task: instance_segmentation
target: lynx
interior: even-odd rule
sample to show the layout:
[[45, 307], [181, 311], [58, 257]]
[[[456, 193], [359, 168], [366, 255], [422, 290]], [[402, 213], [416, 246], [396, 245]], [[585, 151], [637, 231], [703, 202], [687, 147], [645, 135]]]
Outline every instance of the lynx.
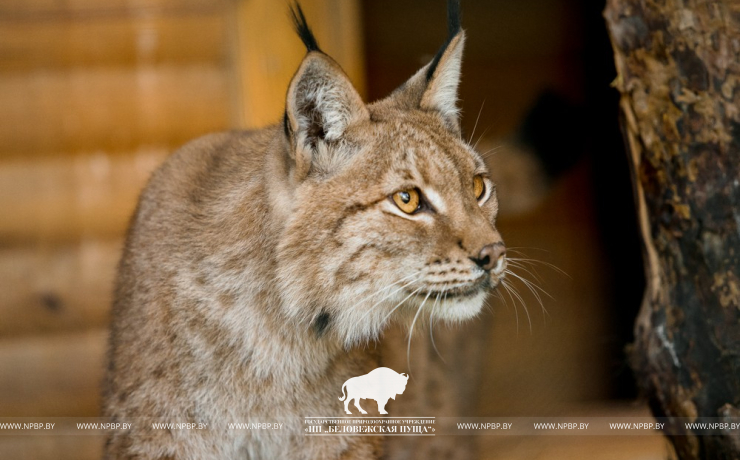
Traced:
[[[321, 51], [298, 4], [293, 10], [294, 25], [308, 51], [289, 85], [283, 122], [261, 130], [213, 134], [191, 142], [172, 155], [149, 179], [131, 223], [117, 275], [103, 413], [115, 421], [132, 423], [132, 428], [111, 433], [104, 453], [107, 459], [376, 459], [382, 455], [382, 439], [372, 436], [304, 436], [302, 416], [345, 416], [337, 395], [345, 381], [379, 367], [381, 358], [372, 346], [391, 322], [414, 323], [430, 315], [435, 321], [460, 322], [479, 314], [486, 294], [502, 281], [507, 263], [504, 244], [495, 224], [498, 207], [496, 189], [479, 154], [462, 139], [456, 98], [465, 36], [460, 26], [458, 1], [448, 1], [448, 40], [432, 60], [386, 99], [365, 105], [338, 64]], [[288, 420], [277, 430], [233, 430], [226, 425], [233, 422], [267, 422]], [[205, 429], [154, 429], [152, 422], [193, 422]]]

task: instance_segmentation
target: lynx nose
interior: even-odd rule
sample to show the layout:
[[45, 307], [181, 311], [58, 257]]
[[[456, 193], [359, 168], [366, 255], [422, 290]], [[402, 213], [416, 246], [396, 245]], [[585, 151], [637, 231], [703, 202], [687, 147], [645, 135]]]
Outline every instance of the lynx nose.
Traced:
[[488, 245], [482, 248], [477, 258], [471, 258], [477, 265], [485, 270], [494, 272], [494, 274], [499, 275], [503, 270], [504, 266], [506, 249], [503, 243], [499, 242], [494, 244]]

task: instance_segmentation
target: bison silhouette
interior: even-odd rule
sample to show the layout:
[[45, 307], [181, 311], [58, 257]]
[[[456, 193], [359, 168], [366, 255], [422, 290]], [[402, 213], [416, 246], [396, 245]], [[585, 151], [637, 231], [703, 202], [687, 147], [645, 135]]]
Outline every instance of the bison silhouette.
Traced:
[[368, 413], [359, 406], [360, 399], [372, 399], [376, 400], [380, 414], [389, 414], [384, 408], [390, 398], [395, 399], [396, 394], [402, 394], [405, 390], [409, 376], [405, 374], [400, 374], [389, 368], [384, 367], [380, 367], [367, 374], [349, 379], [342, 385], [342, 396], [338, 399], [344, 402], [345, 412], [350, 415], [349, 402], [354, 399], [354, 404], [363, 415]]

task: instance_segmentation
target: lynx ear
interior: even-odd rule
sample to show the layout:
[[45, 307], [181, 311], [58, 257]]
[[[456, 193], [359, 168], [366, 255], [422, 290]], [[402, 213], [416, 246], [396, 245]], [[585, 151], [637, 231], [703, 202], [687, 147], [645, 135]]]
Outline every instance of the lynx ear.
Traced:
[[447, 121], [458, 127], [459, 125], [458, 90], [461, 72], [462, 57], [465, 38], [465, 34], [461, 31], [454, 36], [440, 57], [435, 68], [435, 61], [430, 63], [426, 73], [427, 85], [420, 102], [420, 108], [427, 110], [437, 110]]
[[[352, 124], [369, 119], [369, 114], [362, 100], [341, 68], [335, 61], [321, 51], [299, 4], [296, 2], [290, 10], [296, 32], [306, 47], [307, 53], [292, 80], [288, 90], [284, 123], [285, 133], [291, 143], [291, 153], [296, 164], [296, 178], [306, 177], [314, 162], [321, 159], [324, 166], [336, 163], [340, 158], [331, 158], [332, 154], [326, 144], [340, 140], [348, 127]], [[341, 155], [340, 149], [334, 149], [333, 156]]]
[[459, 125], [458, 90], [461, 72], [462, 58], [465, 39], [465, 34], [460, 25], [460, 13], [459, 0], [448, 0], [448, 39], [438, 52], [432, 61], [421, 69], [403, 85], [390, 96], [397, 104], [407, 108], [419, 108], [423, 110], [437, 111], [443, 118], [450, 129], [459, 132]]
[[292, 142], [295, 153], [295, 160], [301, 177], [310, 170], [310, 163], [322, 145], [340, 140], [349, 126], [369, 119], [369, 114], [361, 98], [337, 63], [318, 50], [307, 54], [290, 84], [287, 96], [285, 124], [287, 133]]

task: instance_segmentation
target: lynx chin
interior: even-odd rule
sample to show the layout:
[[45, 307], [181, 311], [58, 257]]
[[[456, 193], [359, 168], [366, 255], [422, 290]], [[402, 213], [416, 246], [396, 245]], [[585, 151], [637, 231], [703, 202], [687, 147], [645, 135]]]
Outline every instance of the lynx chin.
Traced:
[[[265, 422], [279, 417], [297, 421], [305, 415], [346, 416], [341, 403], [337, 405], [337, 390], [352, 377], [363, 375], [380, 366], [379, 356], [367, 343], [378, 339], [392, 321], [410, 325], [429, 317], [436, 321], [459, 322], [478, 315], [488, 292], [502, 282], [507, 264], [504, 244], [495, 224], [498, 207], [496, 191], [481, 156], [461, 136], [457, 96], [465, 34], [460, 27], [459, 1], [448, 1], [448, 38], [435, 57], [388, 97], [370, 104], [364, 103], [338, 64], [320, 49], [298, 4], [292, 9], [296, 30], [308, 50], [287, 90], [283, 121], [261, 130], [214, 134], [193, 141], [176, 152], [154, 173], [143, 192], [129, 230], [116, 280], [103, 414], [119, 422], [133, 422], [131, 430], [112, 432], [107, 439], [105, 459], [378, 459], [382, 454], [382, 437], [307, 437], [298, 422], [279, 430], [238, 431], [225, 428], [228, 422]], [[153, 430], [150, 421], [208, 423], [206, 430]]]

